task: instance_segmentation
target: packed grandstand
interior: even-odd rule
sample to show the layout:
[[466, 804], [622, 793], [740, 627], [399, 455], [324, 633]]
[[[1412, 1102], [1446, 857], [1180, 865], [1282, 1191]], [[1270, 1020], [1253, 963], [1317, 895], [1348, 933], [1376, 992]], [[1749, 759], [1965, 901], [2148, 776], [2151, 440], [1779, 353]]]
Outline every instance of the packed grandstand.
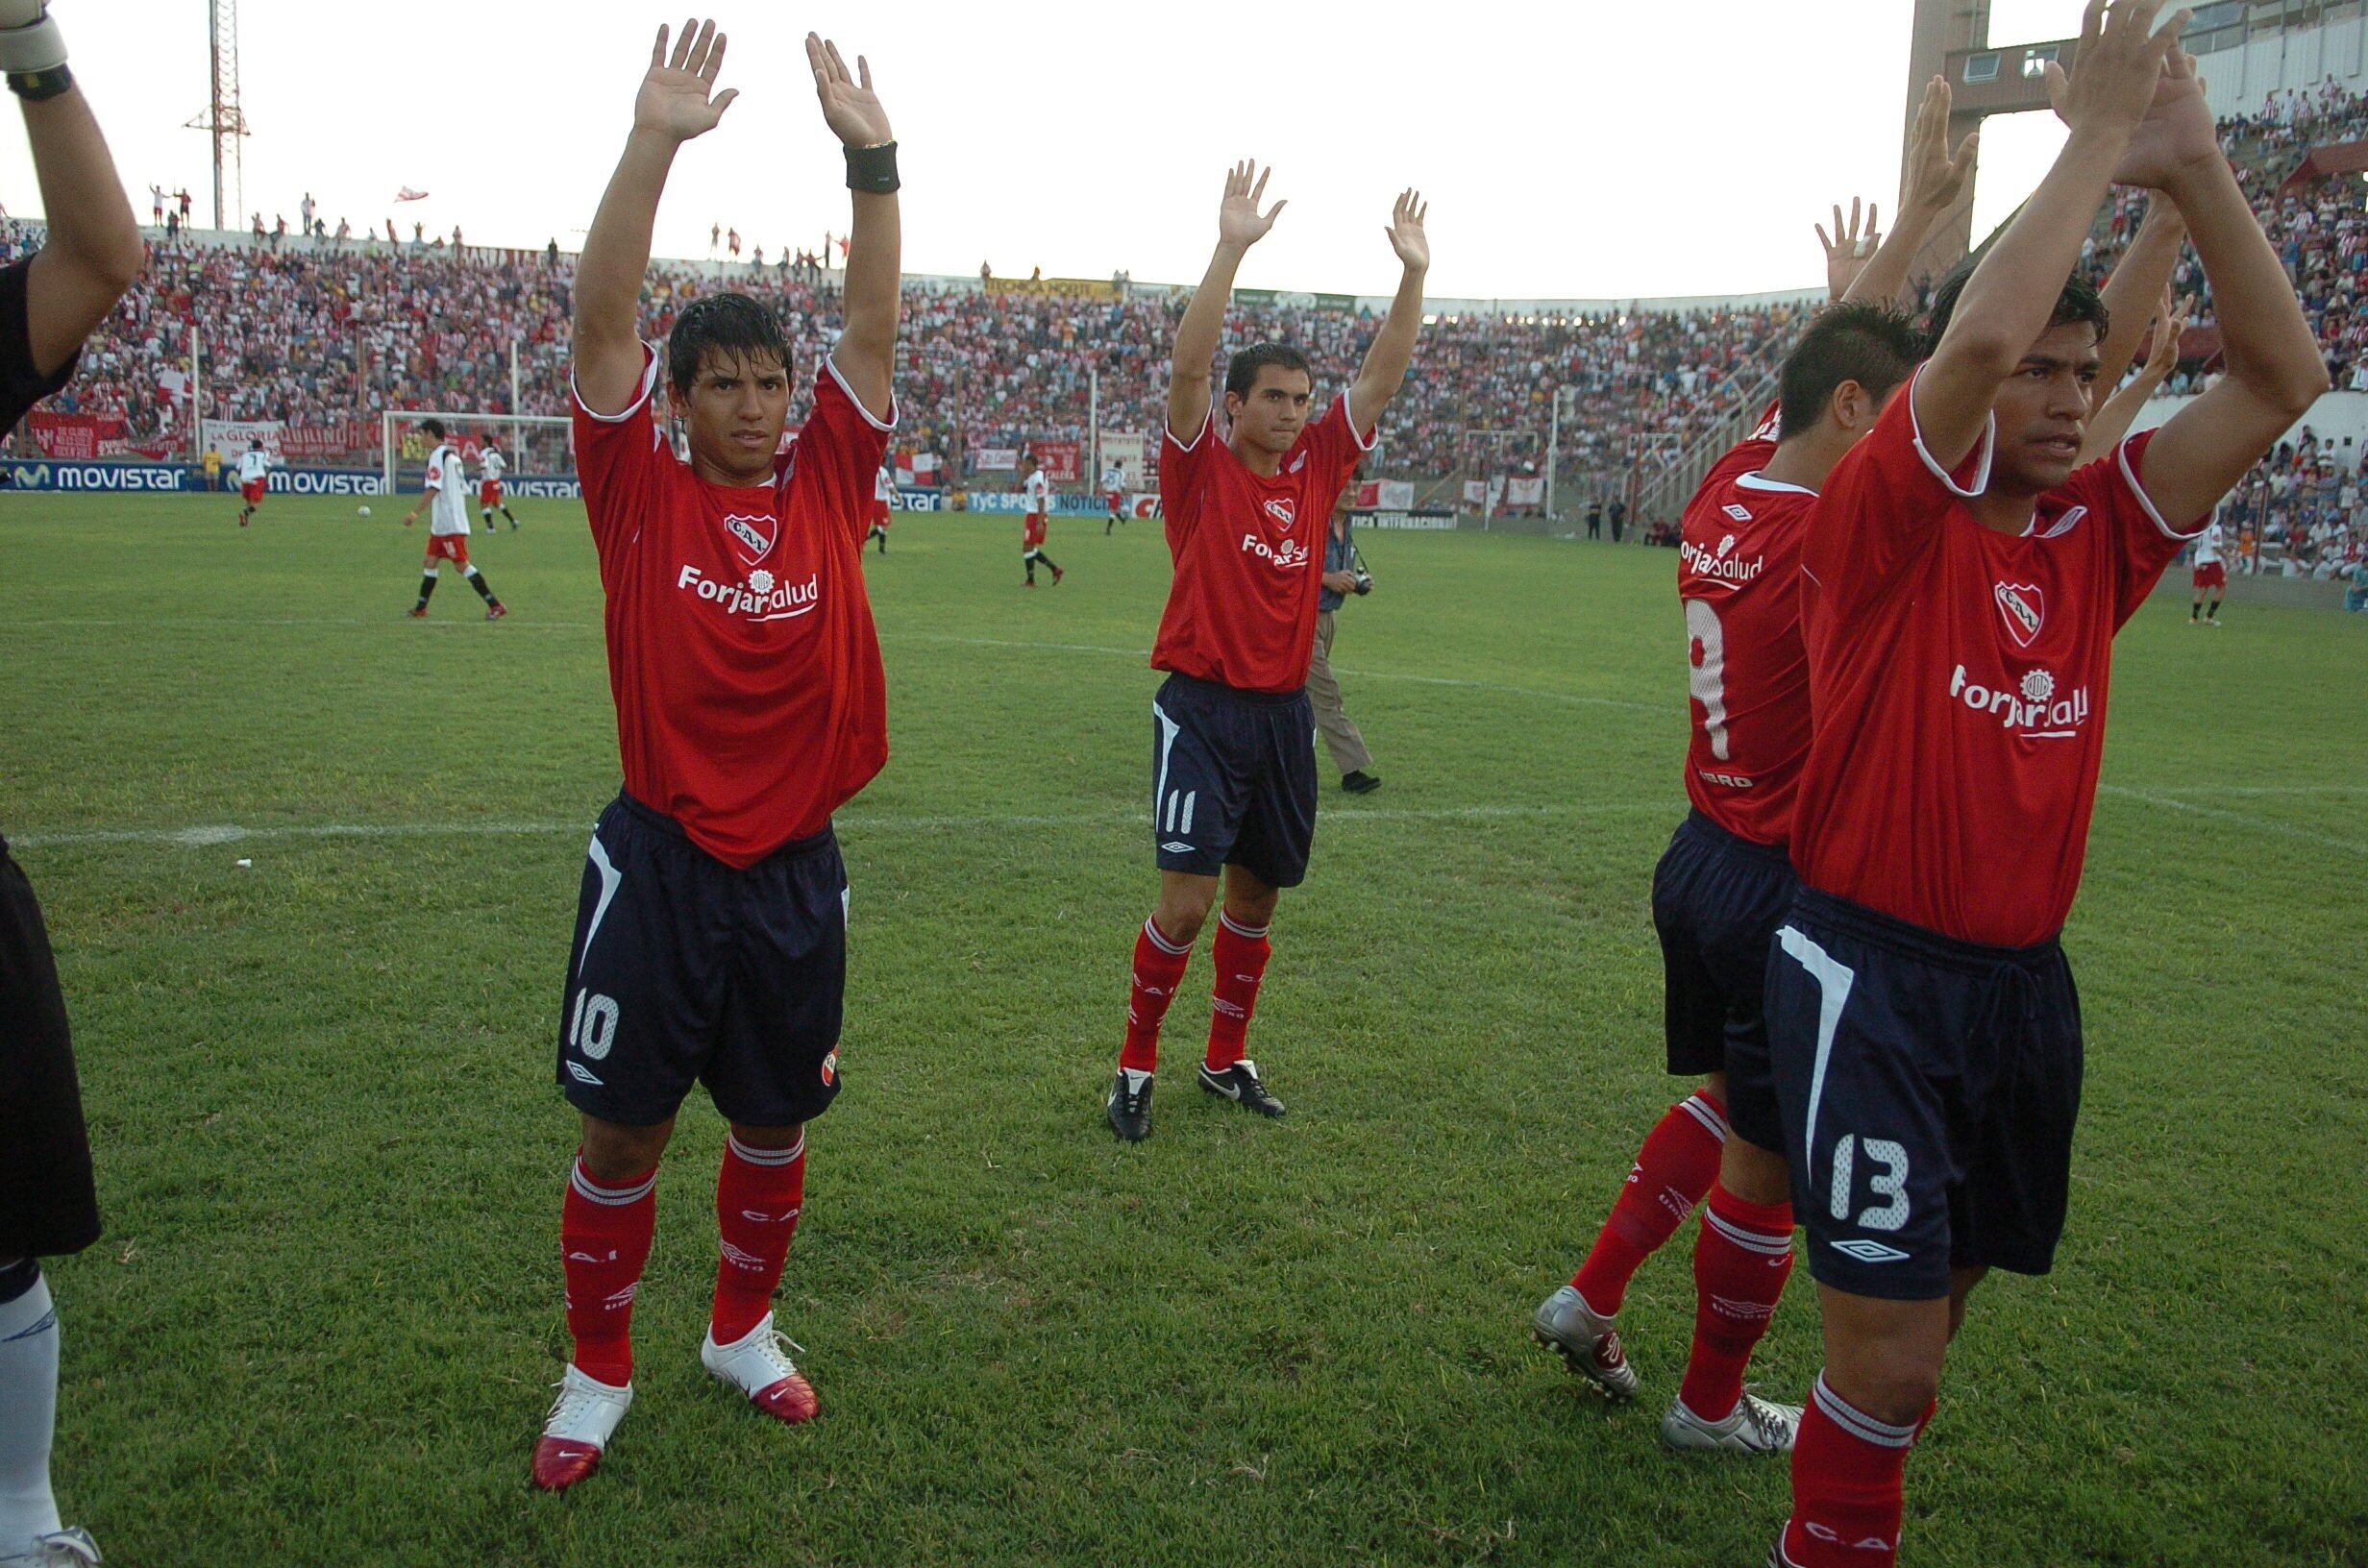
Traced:
[[[202, 343], [205, 418], [279, 423], [284, 451], [321, 463], [377, 464], [381, 409], [429, 408], [552, 416], [562, 413], [575, 257], [558, 251], [506, 251], [427, 243], [182, 232], [155, 235], [148, 271], [86, 353], [82, 376], [16, 437], [18, 453], [187, 460], [195, 453], [189, 331]], [[1455, 505], [1479, 482], [1543, 477], [1551, 440], [1560, 515], [1618, 494], [1639, 502], [1640, 534], [1683, 497], [1651, 482], [1689, 445], [1721, 436], [1765, 388], [1814, 300], [1764, 298], [1641, 306], [1541, 303], [1488, 308], [1440, 307], [1405, 390], [1384, 423], [1381, 473]], [[986, 278], [908, 279], [900, 388], [904, 463], [956, 483], [1009, 483], [987, 455], [1104, 432], [1156, 430], [1171, 338], [1187, 291], [1128, 282], [1010, 284]], [[2368, 391], [2368, 97], [2330, 85], [2220, 122], [2242, 181], [2295, 278], [2337, 387]], [[2282, 446], [2230, 503], [2252, 554], [2323, 576], [2360, 558], [2368, 537], [2356, 451], [2299, 435]], [[678, 310], [703, 293], [729, 287], [767, 299], [782, 315], [802, 356], [818, 355], [838, 314], [835, 275], [784, 255], [770, 265], [684, 261], [654, 265], [644, 325], [661, 338]], [[1238, 292], [1226, 329], [1232, 342], [1271, 336], [1304, 345], [1321, 365], [1358, 362], [1385, 302]], [[2199, 270], [2189, 255], [2174, 286], [2200, 296], [2167, 393], [2193, 390], [2215, 371], [2219, 339]], [[2136, 231], [2147, 196], [2128, 190], [2099, 215], [2087, 261], [2101, 282]], [[1481, 491], [1494, 507], [1535, 509], [1536, 485]], [[0, 230], [0, 259], [38, 245], [37, 224]]]

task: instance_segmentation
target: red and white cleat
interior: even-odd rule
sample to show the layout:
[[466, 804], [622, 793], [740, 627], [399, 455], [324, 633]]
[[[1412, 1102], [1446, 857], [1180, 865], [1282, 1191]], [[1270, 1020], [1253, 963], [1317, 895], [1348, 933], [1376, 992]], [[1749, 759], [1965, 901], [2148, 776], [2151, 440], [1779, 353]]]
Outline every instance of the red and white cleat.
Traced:
[[819, 1398], [806, 1378], [798, 1371], [786, 1351], [796, 1347], [774, 1328], [774, 1316], [770, 1312], [746, 1335], [729, 1345], [718, 1345], [711, 1328], [703, 1344], [701, 1359], [707, 1370], [720, 1380], [741, 1390], [758, 1409], [785, 1423], [794, 1424], [809, 1420], [819, 1413]]
[[506, 617], [507, 613], [506, 606], [497, 600], [489, 604], [485, 617], [487, 621], [495, 621]]
[[534, 1485], [547, 1490], [560, 1491], [589, 1476], [597, 1467], [613, 1432], [632, 1401], [631, 1385], [608, 1385], [568, 1365], [532, 1457], [531, 1470]]

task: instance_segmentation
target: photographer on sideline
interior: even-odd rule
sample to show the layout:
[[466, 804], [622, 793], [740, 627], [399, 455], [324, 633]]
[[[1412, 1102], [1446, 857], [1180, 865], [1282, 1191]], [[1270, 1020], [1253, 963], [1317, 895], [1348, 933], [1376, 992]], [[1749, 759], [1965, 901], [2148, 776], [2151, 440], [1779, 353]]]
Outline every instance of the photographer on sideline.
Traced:
[[1350, 496], [1354, 481], [1336, 502], [1328, 528], [1313, 651], [1306, 683], [1318, 729], [1332, 759], [1342, 772], [1342, 788], [1353, 794], [1365, 794], [1378, 788], [1382, 780], [1369, 771], [1373, 760], [1357, 726], [1345, 712], [1344, 693], [1328, 663], [1335, 634], [1335, 614], [1349, 595], [1364, 596], [1372, 590], [1372, 577], [1364, 569], [1351, 540]]

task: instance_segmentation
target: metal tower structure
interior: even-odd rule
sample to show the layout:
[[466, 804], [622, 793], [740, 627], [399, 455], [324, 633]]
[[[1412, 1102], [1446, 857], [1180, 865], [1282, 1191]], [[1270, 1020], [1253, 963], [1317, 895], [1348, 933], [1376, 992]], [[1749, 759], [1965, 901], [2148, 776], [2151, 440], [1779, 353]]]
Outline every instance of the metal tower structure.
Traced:
[[[237, 0], [209, 0], [211, 65], [211, 94], [209, 108], [186, 123], [185, 128], [207, 131], [212, 138], [213, 227], [218, 230], [235, 227], [235, 208], [243, 204], [243, 140], [250, 133], [240, 103], [237, 53]], [[226, 222], [225, 192], [226, 162], [228, 166], [231, 221]]]

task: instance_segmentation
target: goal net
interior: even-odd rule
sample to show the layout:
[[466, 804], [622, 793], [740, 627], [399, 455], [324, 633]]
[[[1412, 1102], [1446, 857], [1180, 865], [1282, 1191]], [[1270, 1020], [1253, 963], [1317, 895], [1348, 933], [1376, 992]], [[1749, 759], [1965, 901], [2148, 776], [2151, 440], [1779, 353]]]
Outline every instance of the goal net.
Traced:
[[506, 461], [504, 484], [576, 478], [570, 435], [571, 422], [565, 417], [421, 409], [389, 409], [382, 412], [382, 479], [389, 496], [419, 489], [426, 459], [436, 443], [419, 425], [430, 418], [440, 420], [450, 440], [458, 445], [474, 483], [481, 472], [481, 458], [488, 436], [498, 440]]

